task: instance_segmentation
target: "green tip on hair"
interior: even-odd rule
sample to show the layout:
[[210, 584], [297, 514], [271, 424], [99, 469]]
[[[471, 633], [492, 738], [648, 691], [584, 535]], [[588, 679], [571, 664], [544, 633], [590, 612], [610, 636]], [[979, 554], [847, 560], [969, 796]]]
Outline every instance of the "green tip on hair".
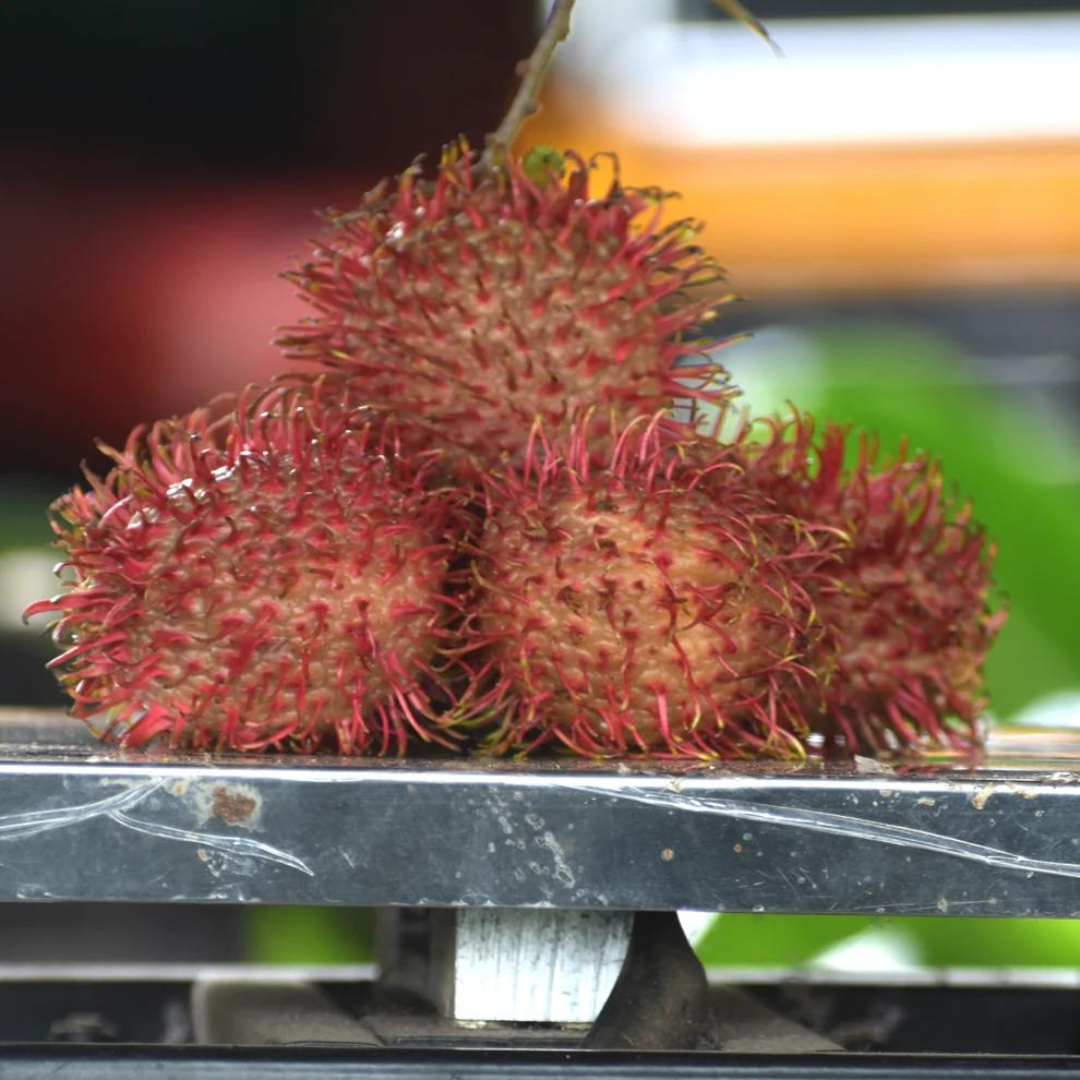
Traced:
[[524, 170], [529, 178], [536, 183], [542, 185], [554, 179], [560, 179], [564, 176], [566, 169], [565, 156], [550, 145], [539, 145], [527, 151], [523, 158], [523, 164]]

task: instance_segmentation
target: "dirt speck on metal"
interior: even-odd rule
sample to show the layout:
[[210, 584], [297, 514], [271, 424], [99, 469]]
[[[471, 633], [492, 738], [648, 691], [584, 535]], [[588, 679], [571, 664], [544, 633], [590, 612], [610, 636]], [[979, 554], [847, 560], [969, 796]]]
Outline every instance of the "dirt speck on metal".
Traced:
[[192, 785], [192, 795], [200, 826], [212, 821], [222, 822], [227, 825], [247, 829], [259, 828], [262, 808], [262, 795], [253, 787], [247, 784], [227, 783], [219, 780]]
[[237, 825], [250, 824], [258, 808], [258, 800], [254, 795], [235, 789], [231, 789], [225, 785], [219, 785], [213, 789], [213, 814], [227, 823]]

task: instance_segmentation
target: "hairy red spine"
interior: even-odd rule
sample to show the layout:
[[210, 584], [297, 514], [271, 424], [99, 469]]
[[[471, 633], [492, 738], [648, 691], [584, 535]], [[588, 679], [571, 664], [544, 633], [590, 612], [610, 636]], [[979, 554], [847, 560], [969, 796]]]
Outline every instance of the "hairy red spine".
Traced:
[[461, 524], [461, 496], [432, 482], [437, 455], [403, 453], [394, 433], [341, 382], [292, 381], [226, 398], [184, 417], [134, 431], [106, 478], [87, 474], [88, 488], [76, 488], [54, 505], [54, 529], [66, 554], [66, 592], [29, 610], [59, 615], [53, 634], [65, 651], [53, 662], [80, 718], [98, 718], [105, 735], [135, 746], [163, 733], [176, 745], [210, 749], [313, 749], [328, 739], [346, 753], [402, 752], [410, 735], [447, 743], [440, 715], [453, 696], [436, 660], [455, 601], [446, 595], [446, 579]]
[[569, 154], [567, 179], [534, 180], [520, 161], [483, 172], [469, 153], [444, 160], [433, 182], [423, 181], [418, 166], [369, 193], [357, 211], [329, 214], [329, 228], [313, 260], [290, 275], [317, 313], [306, 323], [288, 330], [283, 341], [291, 355], [351, 371], [372, 403], [417, 418], [437, 441], [465, 448], [490, 461], [519, 451], [525, 433], [538, 416], [551, 432], [596, 405], [614, 408], [622, 419], [669, 408], [678, 401], [721, 401], [730, 393], [724, 372], [699, 341], [686, 339], [723, 299], [706, 287], [721, 279], [719, 268], [689, 241], [700, 227], [690, 221], [661, 224], [663, 193], [621, 188], [617, 179], [600, 195], [590, 191], [590, 164]]
[[474, 550], [471, 605], [460, 658], [471, 674], [471, 711], [497, 726], [492, 744], [503, 751], [556, 743], [587, 756], [638, 754], [659, 757], [784, 757], [801, 755], [806, 727], [797, 690], [814, 681], [803, 660], [817, 627], [808, 585], [831, 560], [832, 531], [807, 529], [747, 489], [730, 454], [698, 444], [671, 443], [656, 418], [628, 425], [604, 466], [597, 468], [584, 422], [563, 439], [548, 441], [537, 426], [521, 468], [510, 466], [489, 481], [487, 529]]
[[980, 744], [979, 716], [986, 703], [982, 691], [982, 664], [1006, 614], [991, 609], [994, 547], [971, 518], [971, 508], [946, 490], [938, 462], [903, 448], [893, 460], [882, 460], [876, 443], [861, 435], [854, 444], [849, 428], [829, 423], [817, 439], [811, 418], [797, 414], [788, 421], [767, 421], [767, 438], [756, 442], [748, 425], [738, 437], [751, 481], [783, 509], [808, 521], [827, 522], [842, 530], [848, 538], [831, 577], [815, 587], [814, 596], [826, 633], [819, 641], [810, 662], [821, 674], [821, 698], [816, 709], [806, 706], [817, 727], [855, 752], [878, 753], [940, 749], [967, 751]]

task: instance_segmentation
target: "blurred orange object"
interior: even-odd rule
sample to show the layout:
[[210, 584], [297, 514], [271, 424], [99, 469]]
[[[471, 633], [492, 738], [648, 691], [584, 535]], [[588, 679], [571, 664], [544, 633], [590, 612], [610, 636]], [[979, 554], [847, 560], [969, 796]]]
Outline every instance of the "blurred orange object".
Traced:
[[541, 114], [525, 131], [528, 143], [572, 147], [584, 153], [613, 149], [619, 155], [624, 183], [673, 187], [683, 195], [669, 213], [699, 218], [708, 224], [701, 243], [731, 271], [733, 288], [762, 300], [801, 294], [826, 294], [955, 288], [1080, 286], [1080, 138], [948, 142], [685, 147], [664, 143], [663, 134], [620, 122], [566, 82], [552, 86]]

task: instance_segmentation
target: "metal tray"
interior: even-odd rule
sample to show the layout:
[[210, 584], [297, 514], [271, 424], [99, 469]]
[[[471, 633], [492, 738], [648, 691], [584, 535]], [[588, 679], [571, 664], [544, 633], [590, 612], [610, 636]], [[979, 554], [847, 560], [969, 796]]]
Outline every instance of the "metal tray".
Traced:
[[1080, 916], [1080, 735], [1066, 732], [999, 733], [978, 768], [955, 761], [896, 768], [859, 760], [849, 767], [706, 764], [598, 764], [565, 759], [513, 762], [468, 758], [385, 760], [274, 756], [220, 757], [124, 752], [95, 743], [82, 727], [55, 712], [0, 711], [0, 900], [52, 900], [643, 909], [823, 913], [1033, 916]]

